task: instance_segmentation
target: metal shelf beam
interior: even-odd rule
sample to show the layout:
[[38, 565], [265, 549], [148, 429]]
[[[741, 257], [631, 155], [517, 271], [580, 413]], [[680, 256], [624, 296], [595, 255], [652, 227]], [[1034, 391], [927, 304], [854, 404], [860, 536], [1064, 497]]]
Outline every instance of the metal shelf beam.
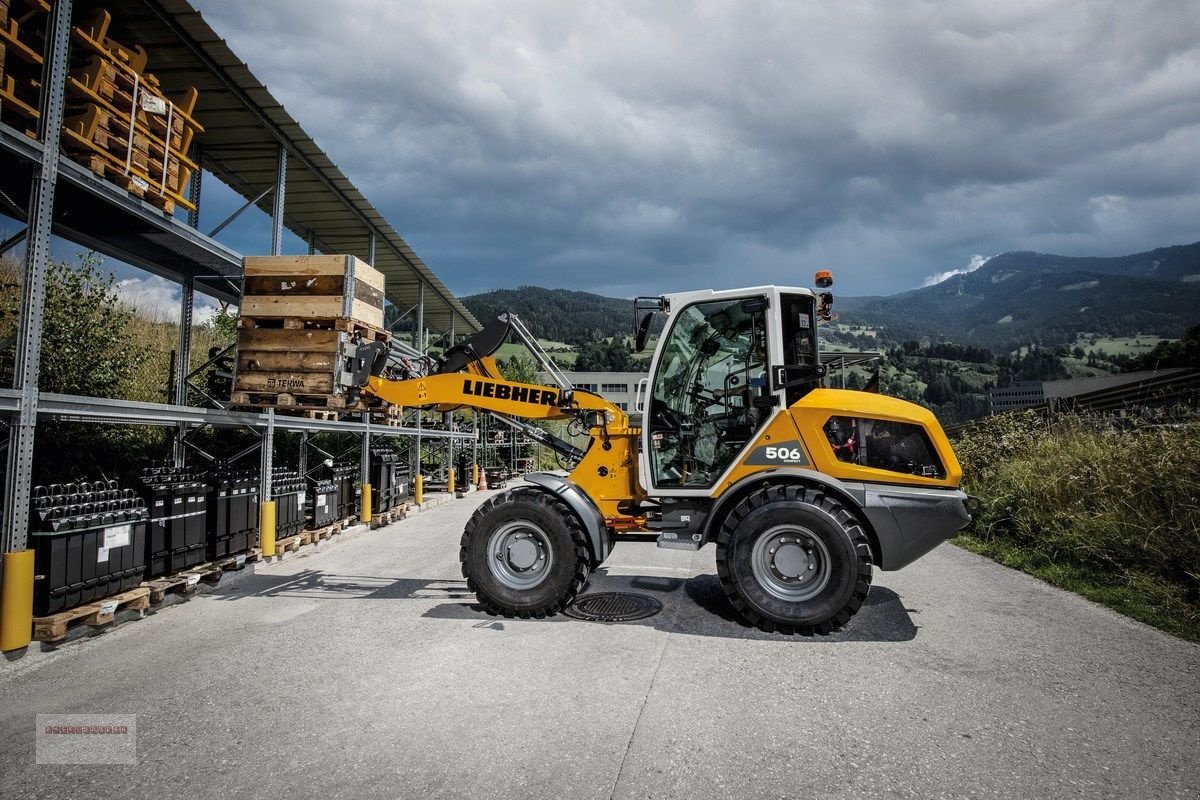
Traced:
[[[246, 427], [265, 430], [270, 424], [266, 413], [223, 410], [47, 393], [39, 395], [37, 411], [40, 416], [64, 421], [85, 422], [100, 422], [149, 426], [210, 425], [217, 427]], [[359, 421], [341, 421], [312, 419], [275, 414], [273, 426], [277, 430], [301, 432], [328, 432], [360, 435], [368, 430], [374, 437], [416, 436], [418, 428], [364, 423]], [[475, 439], [474, 431], [450, 431], [424, 428], [420, 433], [424, 438]], [[14, 403], [19, 403], [18, 393], [8, 390], [0, 394], [0, 410], [15, 410]]]

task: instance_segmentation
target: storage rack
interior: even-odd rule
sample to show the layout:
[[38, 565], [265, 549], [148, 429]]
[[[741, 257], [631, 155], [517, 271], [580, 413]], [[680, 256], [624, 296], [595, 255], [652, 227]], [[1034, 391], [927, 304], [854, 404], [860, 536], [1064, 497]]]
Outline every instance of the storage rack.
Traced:
[[[418, 452], [422, 441], [476, 440], [475, 429], [457, 429], [452, 420], [439, 429], [423, 429], [421, 416], [410, 411], [402, 426], [372, 425], [370, 419], [333, 421], [190, 406], [189, 380], [175, 379], [170, 403], [161, 404], [39, 393], [37, 383], [47, 268], [52, 234], [180, 284], [182, 297], [175, 375], [188, 375], [195, 291], [236, 304], [240, 293], [241, 255], [212, 237], [252, 205], [270, 216], [272, 255], [281, 253], [285, 226], [308, 244], [308, 251], [359, 255], [387, 276], [387, 300], [402, 312], [392, 326], [408, 319], [414, 347], [425, 351], [432, 328], [452, 343], [457, 336], [479, 330], [479, 323], [262, 85], [186, 0], [56, 0], [49, 11], [35, 137], [0, 122], [0, 212], [26, 223], [25, 229], [0, 242], [0, 256], [26, 242], [21, 310], [17, 333], [14, 387], [0, 389], [0, 413], [9, 419], [2, 524], [4, 558], [27, 551], [34, 435], [39, 420], [52, 419], [109, 424], [155, 425], [176, 428], [175, 463], [186, 461], [185, 434], [202, 426], [245, 428], [259, 434], [263, 500], [271, 497], [272, 450], [275, 432], [340, 432], [361, 438], [362, 477], [367, 480], [371, 438], [413, 437]], [[190, 158], [202, 167], [192, 173], [186, 197], [198, 210], [174, 215], [141, 200], [59, 153], [72, 25], [100, 6], [110, 10], [132, 42], [145, 46], [164, 88], [174, 92], [195, 85], [201, 94], [194, 113], [206, 129], [193, 143]], [[239, 210], [207, 234], [199, 230], [203, 172], [208, 171], [247, 200]]]

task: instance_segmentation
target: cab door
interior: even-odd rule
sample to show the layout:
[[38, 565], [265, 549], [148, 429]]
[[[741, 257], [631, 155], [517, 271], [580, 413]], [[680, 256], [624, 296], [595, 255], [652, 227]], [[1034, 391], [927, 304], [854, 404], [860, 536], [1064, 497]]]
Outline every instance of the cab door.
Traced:
[[649, 381], [643, 429], [647, 489], [661, 495], [707, 494], [767, 422], [779, 398], [773, 397], [769, 379], [770, 349], [779, 345], [772, 341], [769, 323], [773, 296], [767, 293], [726, 298], [716, 297], [689, 303], [675, 312], [662, 340]]

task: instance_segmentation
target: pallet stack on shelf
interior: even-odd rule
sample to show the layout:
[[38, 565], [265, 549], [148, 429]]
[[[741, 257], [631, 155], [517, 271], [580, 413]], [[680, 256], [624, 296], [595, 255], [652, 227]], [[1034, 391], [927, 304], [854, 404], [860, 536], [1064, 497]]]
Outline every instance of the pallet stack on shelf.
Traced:
[[174, 98], [166, 96], [156, 76], [146, 71], [149, 56], [141, 46], [126, 46], [108, 36], [111, 14], [100, 8], [88, 20], [72, 28], [72, 62], [67, 84], [67, 104], [62, 133], [63, 149], [69, 157], [170, 215], [178, 205], [194, 211], [186, 196], [188, 181], [198, 165], [188, 157], [194, 136], [204, 130], [192, 116], [199, 95], [193, 86]]
[[291, 411], [318, 418], [336, 419], [342, 412], [383, 411], [382, 403], [357, 396], [343, 382], [347, 360], [353, 360], [360, 341], [388, 341], [391, 337], [383, 328], [383, 275], [353, 255], [307, 256], [247, 257], [244, 261], [245, 276], [239, 309], [238, 356], [231, 402], [235, 406]]
[[35, 138], [39, 113], [43, 57], [51, 7], [45, 0], [0, 0], [0, 121]]

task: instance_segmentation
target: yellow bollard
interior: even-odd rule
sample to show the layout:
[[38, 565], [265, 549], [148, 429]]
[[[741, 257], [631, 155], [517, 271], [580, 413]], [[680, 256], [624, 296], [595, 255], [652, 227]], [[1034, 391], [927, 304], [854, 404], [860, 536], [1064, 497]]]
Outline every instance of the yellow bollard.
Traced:
[[363, 483], [361, 486], [361, 503], [360, 518], [363, 523], [370, 523], [372, 519], [372, 488], [370, 483]]
[[27, 647], [32, 641], [32, 627], [35, 560], [33, 549], [3, 554], [2, 569], [2, 583], [0, 587], [0, 651], [8, 652]]
[[263, 558], [276, 555], [276, 504], [273, 500], [260, 503], [260, 545]]
[[414, 488], [414, 503], [417, 505], [422, 505], [424, 500], [423, 495], [423, 475], [419, 474], [415, 475]]
[[448, 493], [452, 495], [455, 493], [455, 471], [453, 468], [449, 468], [447, 472], [448, 472]]
[[472, 464], [472, 480], [471, 485], [477, 487], [479, 486], [479, 476], [480, 472], [478, 464]]

